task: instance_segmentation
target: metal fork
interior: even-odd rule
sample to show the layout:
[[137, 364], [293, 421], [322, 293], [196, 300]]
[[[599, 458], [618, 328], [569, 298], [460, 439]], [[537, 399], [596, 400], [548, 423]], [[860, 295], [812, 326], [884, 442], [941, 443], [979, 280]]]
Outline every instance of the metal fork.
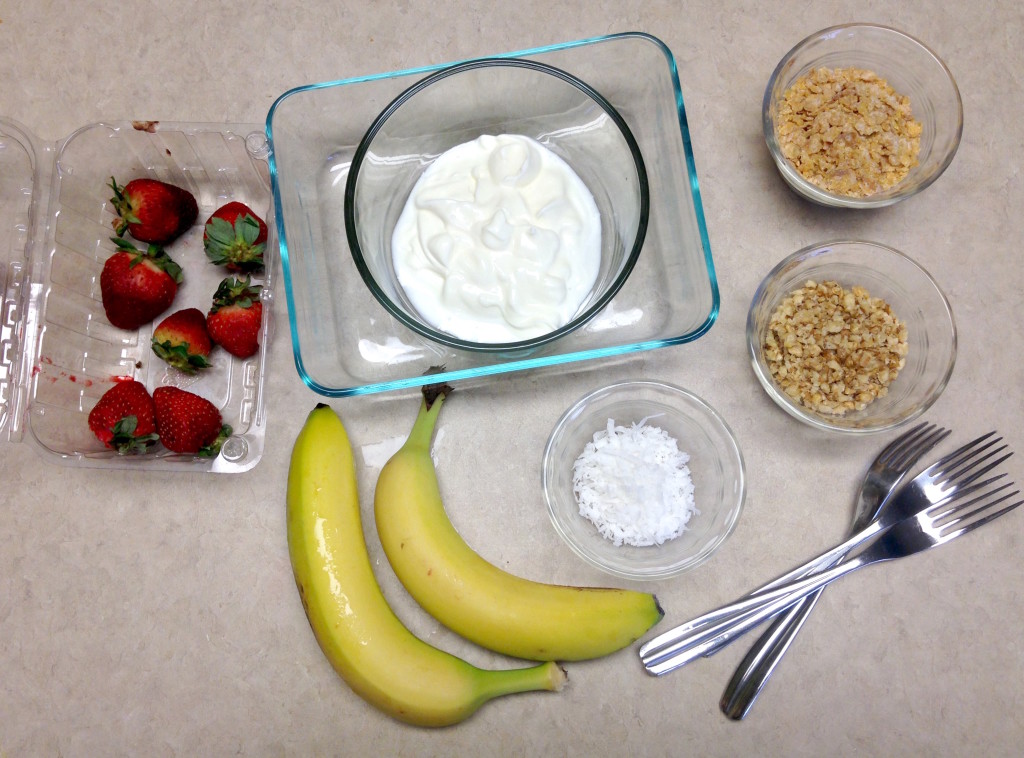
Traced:
[[[820, 596], [820, 590], [796, 603], [776, 618], [770, 627], [756, 642], [741, 662], [726, 687], [720, 700], [720, 709], [729, 717], [736, 720], [744, 718], [800, 630]], [[920, 458], [948, 435], [949, 431], [931, 424], [920, 423], [894, 440], [881, 451], [868, 468], [858, 495], [854, 518], [848, 535], [853, 535], [865, 529], [892, 500], [891, 495]]]
[[[991, 432], [970, 442], [941, 459], [920, 474], [900, 491], [900, 497], [892, 499], [884, 510], [866, 528], [824, 553], [768, 583], [750, 594], [756, 594], [802, 578], [818, 570], [830, 567], [885, 529], [902, 520], [911, 516], [936, 501], [927, 497], [925, 493], [955, 481], [958, 474], [966, 474], [965, 468], [1000, 440], [990, 439], [995, 432]], [[698, 619], [694, 619], [665, 632], [646, 643], [640, 649], [641, 656], [645, 658], [656, 654], [659, 649], [667, 646], [691, 632]], [[709, 646], [704, 655], [710, 655], [724, 647], [724, 643], [718, 646]]]
[[978, 480], [1010, 456], [1012, 451], [996, 458], [1007, 446], [989, 450], [999, 439], [980, 445], [992, 432], [961, 448], [921, 473], [896, 495], [904, 511], [907, 499], [923, 505], [906, 518], [889, 527], [857, 556], [832, 568], [821, 562], [826, 555], [834, 563], [834, 549], [809, 562], [810, 573], [773, 589], [763, 588], [741, 600], [712, 611], [697, 619], [659, 636], [641, 647], [640, 654], [647, 671], [656, 675], [664, 674], [732, 640], [804, 597], [840, 577], [869, 564], [906, 556], [949, 541], [1014, 509], [1024, 502], [1020, 500], [998, 508], [1002, 503], [1018, 494], [1018, 490], [1007, 492], [1013, 483], [990, 487], [1006, 474], [998, 474], [983, 481]]

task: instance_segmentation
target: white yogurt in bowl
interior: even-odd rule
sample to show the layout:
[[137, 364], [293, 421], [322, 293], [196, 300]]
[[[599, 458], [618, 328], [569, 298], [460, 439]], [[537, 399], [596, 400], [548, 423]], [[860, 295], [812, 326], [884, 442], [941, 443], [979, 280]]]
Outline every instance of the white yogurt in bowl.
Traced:
[[[354, 265], [378, 305], [412, 332], [430, 342], [423, 347], [448, 367], [482, 353], [499, 360], [513, 359], [544, 350], [585, 326], [618, 295], [638, 261], [648, 226], [650, 194], [642, 153], [625, 120], [601, 94], [567, 72], [529, 59], [478, 59], [440, 69], [415, 83], [390, 102], [371, 124], [353, 154], [345, 183], [344, 230]], [[581, 334], [579, 348], [591, 343]]]
[[601, 220], [597, 205], [586, 185], [566, 162], [536, 140], [519, 134], [486, 135], [455, 146], [437, 157], [416, 182], [393, 230], [392, 253], [395, 274], [411, 305], [434, 327], [465, 341], [481, 343], [506, 343], [530, 339], [557, 330], [575, 317], [595, 286], [601, 263]]

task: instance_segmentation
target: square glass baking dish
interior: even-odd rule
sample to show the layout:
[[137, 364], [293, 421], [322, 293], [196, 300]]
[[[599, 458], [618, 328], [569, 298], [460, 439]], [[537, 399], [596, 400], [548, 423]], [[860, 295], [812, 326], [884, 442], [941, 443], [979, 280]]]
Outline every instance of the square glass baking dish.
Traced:
[[[107, 122], [84, 126], [57, 143], [43, 143], [14, 120], [0, 118], [0, 399], [0, 443], [28, 441], [50, 461], [73, 466], [238, 473], [254, 467], [264, 449], [267, 335], [272, 311], [276, 244], [273, 230], [265, 252], [266, 273], [253, 277], [265, 304], [260, 352], [243, 361], [218, 350], [211, 357], [212, 367], [194, 378], [173, 370], [153, 355], [150, 346], [152, 331], [160, 319], [135, 331], [116, 329], [105, 318], [98, 280], [105, 260], [114, 252], [110, 178], [123, 184], [135, 177], [154, 177], [190, 190], [199, 204], [199, 215], [194, 226], [165, 249], [184, 270], [184, 280], [168, 313], [191, 306], [206, 312], [225, 270], [208, 262], [202, 245], [203, 227], [210, 212], [232, 199], [246, 203], [274, 229], [265, 139], [260, 125], [135, 122]], [[149, 390], [170, 383], [210, 399], [234, 432], [215, 459], [175, 454], [159, 446], [145, 455], [121, 456], [103, 446], [88, 428], [88, 413], [106, 390], [127, 376], [145, 384]]]
[[[349, 166], [360, 140], [379, 112], [410, 85], [451, 63], [304, 86], [285, 92], [270, 108], [266, 125], [271, 179], [295, 363], [300, 377], [313, 390], [328, 397], [356, 395], [543, 367], [569, 368], [576, 362], [690, 342], [708, 332], [718, 315], [719, 295], [675, 59], [665, 43], [645, 33], [623, 33], [493, 56], [537, 60], [570, 73], [593, 87], [619, 111], [635, 136], [647, 165], [651, 196], [650, 221], [644, 246], [630, 278], [607, 307], [585, 326], [539, 350], [525, 355], [496, 355], [462, 351], [435, 343], [403, 326], [383, 308], [366, 287], [353, 262], [344, 227], [344, 197]], [[432, 367], [443, 367], [442, 373], [428, 373]]]

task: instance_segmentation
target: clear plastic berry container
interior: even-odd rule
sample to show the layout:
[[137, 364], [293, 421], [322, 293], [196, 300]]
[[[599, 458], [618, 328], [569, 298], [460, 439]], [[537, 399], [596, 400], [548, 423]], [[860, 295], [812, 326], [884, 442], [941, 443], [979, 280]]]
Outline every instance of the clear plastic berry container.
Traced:
[[[261, 458], [264, 446], [266, 353], [273, 308], [273, 274], [277, 256], [265, 140], [260, 125], [147, 122], [108, 122], [84, 126], [57, 143], [44, 143], [15, 121], [0, 117], [0, 443], [31, 443], [46, 459], [71, 466], [203, 471], [234, 474], [252, 468]], [[152, 330], [161, 318], [133, 332], [113, 327], [105, 317], [98, 284], [104, 261], [114, 252], [110, 180], [113, 175], [121, 185], [136, 177], [152, 177], [187, 189], [196, 197], [200, 212], [193, 226], [165, 249], [184, 270], [184, 279], [168, 312], [192, 306], [206, 312], [219, 282], [230, 274], [207, 260], [202, 241], [205, 220], [218, 207], [232, 200], [244, 202], [269, 223], [265, 271], [253, 276], [264, 304], [259, 353], [245, 361], [215, 349], [210, 368], [193, 377], [169, 368], [150, 348]], [[211, 400], [234, 431], [215, 459], [174, 454], [157, 444], [145, 455], [119, 455], [99, 442], [88, 427], [88, 413], [107, 389], [128, 376], [152, 389], [162, 385], [175, 385]]]

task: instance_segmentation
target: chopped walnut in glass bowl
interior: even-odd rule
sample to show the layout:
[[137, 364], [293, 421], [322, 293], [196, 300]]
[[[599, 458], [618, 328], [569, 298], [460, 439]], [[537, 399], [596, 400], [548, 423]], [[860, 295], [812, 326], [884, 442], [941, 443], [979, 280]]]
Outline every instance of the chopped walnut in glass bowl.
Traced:
[[876, 243], [854, 240], [815, 244], [786, 257], [761, 281], [748, 312], [746, 331], [748, 350], [754, 371], [769, 396], [790, 415], [816, 428], [849, 433], [872, 433], [895, 428], [923, 414], [938, 399], [952, 372], [956, 355], [956, 330], [949, 303], [930, 274], [902, 252]]
[[797, 194], [822, 205], [855, 208], [872, 208], [892, 204], [919, 192], [937, 179], [951, 162], [959, 145], [962, 129], [962, 104], [955, 81], [945, 64], [922, 43], [897, 30], [877, 25], [853, 24], [829, 28], [805, 38], [781, 60], [768, 82], [761, 110], [765, 140], [782, 177]]
[[889, 387], [904, 366], [908, 349], [906, 323], [900, 320], [887, 303], [857, 284], [848, 289], [834, 281], [816, 282], [809, 280], [785, 298], [771, 315], [763, 344], [764, 355], [773, 378], [786, 394], [810, 410], [829, 415], [842, 415], [850, 411], [864, 410], [870, 402], [887, 394]]

